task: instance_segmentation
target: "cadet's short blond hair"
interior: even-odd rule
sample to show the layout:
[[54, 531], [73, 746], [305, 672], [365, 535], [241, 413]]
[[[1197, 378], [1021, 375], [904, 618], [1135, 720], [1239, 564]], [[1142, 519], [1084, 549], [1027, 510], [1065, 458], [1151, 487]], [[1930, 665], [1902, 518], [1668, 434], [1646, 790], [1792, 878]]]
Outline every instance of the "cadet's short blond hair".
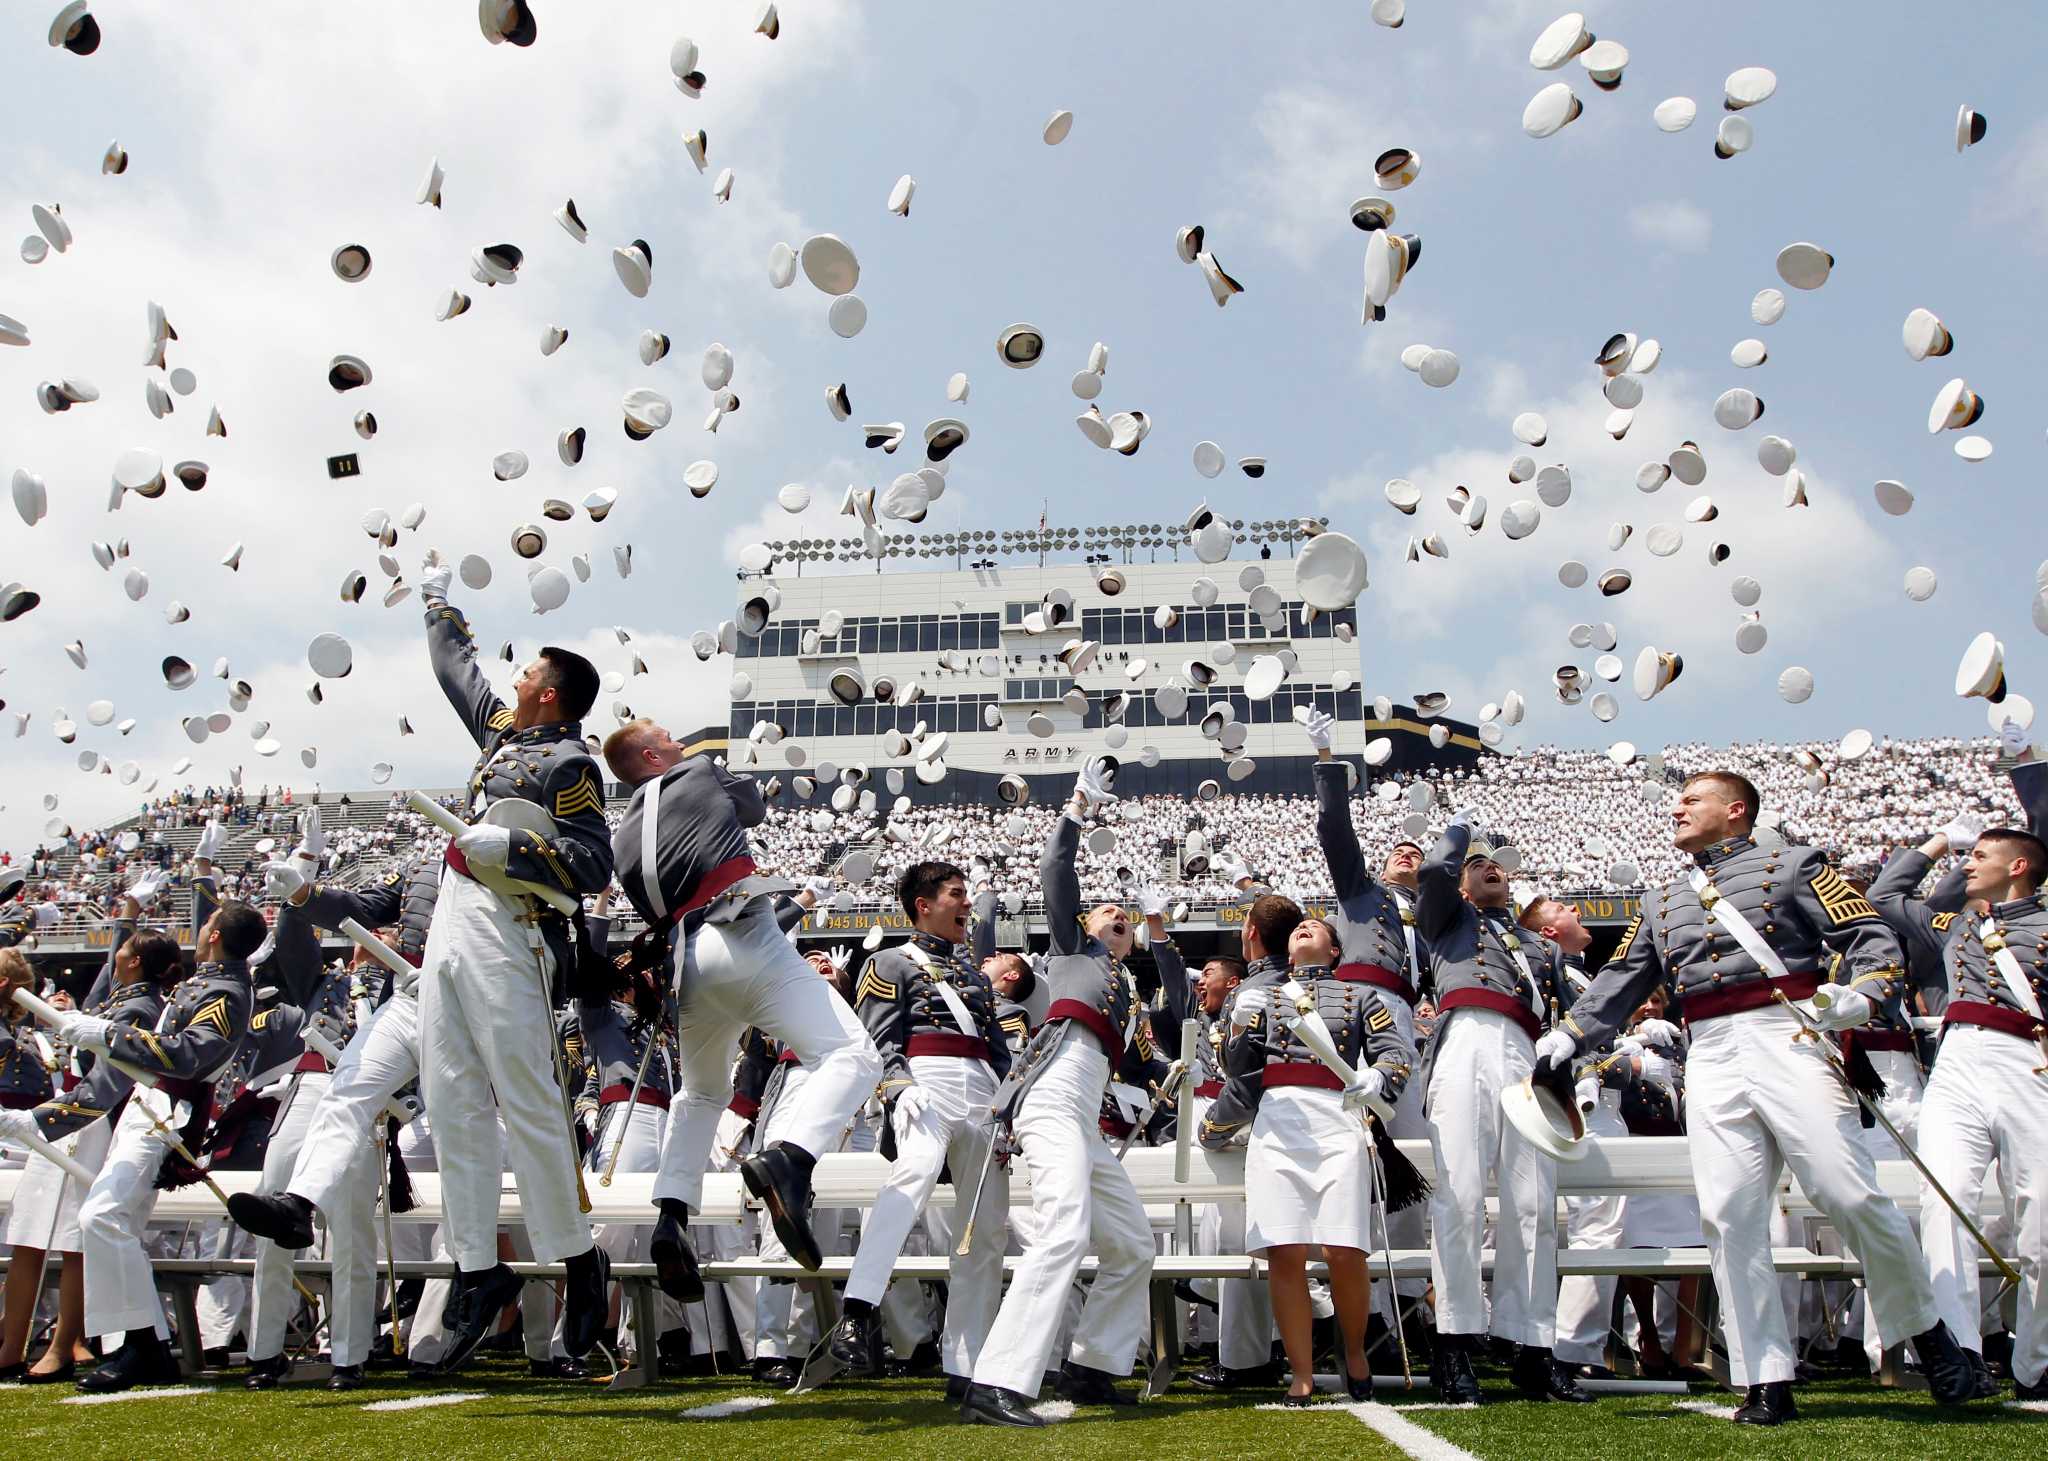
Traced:
[[603, 757], [609, 769], [620, 782], [632, 785], [648, 778], [635, 765], [635, 758], [641, 736], [653, 725], [651, 718], [642, 717], [621, 725], [606, 737], [601, 748]]

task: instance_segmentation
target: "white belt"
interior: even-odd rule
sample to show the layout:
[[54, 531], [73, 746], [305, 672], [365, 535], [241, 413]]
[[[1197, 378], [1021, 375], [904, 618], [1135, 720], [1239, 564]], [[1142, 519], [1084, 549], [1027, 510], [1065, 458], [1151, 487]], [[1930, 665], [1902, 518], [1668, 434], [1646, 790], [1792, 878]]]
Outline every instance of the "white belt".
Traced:
[[2007, 946], [2002, 932], [1995, 919], [1987, 915], [1978, 925], [1976, 933], [2002, 978], [2018, 1007], [2037, 1021], [2043, 1020], [2043, 1009], [2017, 959]]
[[643, 799], [640, 850], [641, 861], [640, 876], [644, 892], [654, 916], [652, 921], [659, 922], [667, 916], [667, 906], [660, 888], [657, 863], [658, 853], [658, 815], [663, 776], [658, 775], [647, 784]]
[[1696, 869], [1690, 875], [1689, 882], [1699, 897], [1707, 919], [1720, 924], [1768, 977], [1779, 980], [1788, 979], [1788, 971], [1782, 960], [1741, 913], [1720, 894], [1704, 869]]
[[1109, 1093], [1116, 1103], [1123, 1120], [1133, 1125], [1150, 1109], [1151, 1101], [1149, 1093], [1127, 1083], [1112, 1080], [1109, 1085]]
[[968, 1036], [979, 1036], [980, 1029], [962, 998], [926, 952], [912, 942], [904, 946], [905, 953], [928, 971], [934, 986], [962, 1033]]

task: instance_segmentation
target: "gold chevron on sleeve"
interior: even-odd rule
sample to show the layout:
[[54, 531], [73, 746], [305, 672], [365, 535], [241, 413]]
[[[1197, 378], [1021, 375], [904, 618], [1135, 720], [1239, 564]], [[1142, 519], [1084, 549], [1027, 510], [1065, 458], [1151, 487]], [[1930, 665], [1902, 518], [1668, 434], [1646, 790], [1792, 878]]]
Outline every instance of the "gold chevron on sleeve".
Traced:
[[602, 813], [603, 797], [594, 777], [586, 771], [574, 785], [556, 795], [553, 810], [554, 817], [561, 818], [588, 812]]
[[235, 1032], [231, 1029], [228, 1005], [225, 995], [221, 995], [196, 1011], [187, 1024], [186, 1028], [195, 1028], [202, 1025], [208, 1025], [216, 1029], [224, 1039], [235, 1039]]
[[509, 708], [502, 708], [489, 716], [486, 723], [489, 729], [495, 731], [504, 731], [510, 729], [514, 723], [515, 717], [514, 711]]
[[1394, 1018], [1389, 1010], [1382, 1004], [1376, 1004], [1368, 1016], [1368, 1029], [1375, 1033], [1382, 1032], [1394, 1026]]
[[1837, 926], [1878, 916], [1873, 906], [1833, 868], [1824, 866], [1809, 883], [1833, 924]]
[[1629, 923], [1609, 961], [1617, 961], [1626, 955], [1642, 924], [1642, 915], [1639, 914]]
[[856, 1001], [870, 997], [881, 1000], [894, 1001], [898, 995], [898, 988], [896, 984], [884, 978], [870, 966], [863, 973], [856, 987]]

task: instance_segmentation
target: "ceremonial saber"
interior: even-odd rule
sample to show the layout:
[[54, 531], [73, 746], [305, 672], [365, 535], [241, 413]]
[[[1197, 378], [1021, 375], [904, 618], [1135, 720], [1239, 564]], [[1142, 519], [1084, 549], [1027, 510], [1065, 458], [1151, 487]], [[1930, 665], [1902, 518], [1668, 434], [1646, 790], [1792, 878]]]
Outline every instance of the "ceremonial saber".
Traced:
[[18, 1134], [20, 1142], [59, 1168], [68, 1178], [75, 1179], [89, 1188], [93, 1181], [95, 1174], [38, 1132]]
[[390, 1334], [394, 1358], [406, 1352], [397, 1305], [399, 1283], [393, 1239], [387, 1144], [390, 1139], [388, 1126], [379, 1121], [376, 1145], [378, 1181], [387, 1269], [387, 1281], [390, 1291]]
[[1990, 1242], [1971, 1215], [1963, 1210], [1904, 1137], [1873, 1100], [1855, 1086], [1843, 1061], [1821, 1038], [1825, 1033], [1778, 988], [1772, 987], [1772, 994], [1776, 1002], [1792, 1012], [1803, 1027], [1792, 1039], [1811, 1038], [1845, 1087], [1861, 1106], [1894, 1141], [1931, 1188], [1993, 1262], [2002, 1277], [2016, 1286], [2021, 1280], [2018, 1273]]
[[[138, 1089], [131, 1095], [137, 1107], [169, 1148], [191, 1167], [226, 1210], [229, 1196], [185, 1144], [180, 1136], [141, 1094], [143, 1089], [154, 1090], [157, 1086], [157, 1076], [108, 1053], [99, 1053], [99, 1057], [134, 1081]], [[54, 1027], [60, 1024], [62, 1013], [26, 989], [13, 991], [14, 1003]], [[92, 1174], [52, 1150], [48, 1155], [67, 1169], [83, 1176], [89, 1187], [93, 1180]], [[292, 1281], [294, 1287], [307, 1302], [317, 1304], [317, 1298], [294, 1274]]]
[[[1339, 1053], [1326, 1025], [1314, 1004], [1314, 995], [1290, 977], [1279, 986], [1279, 994], [1293, 1007], [1294, 1015], [1291, 1019], [1276, 1006], [1276, 1013], [1304, 1045], [1349, 1088], [1357, 1082], [1359, 1074]], [[1367, 1099], [1366, 1106], [1372, 1117], [1384, 1123], [1391, 1122], [1393, 1110], [1383, 1099], [1375, 1097]]]
[[1368, 1140], [1367, 1147], [1373, 1180], [1378, 1190], [1381, 1233], [1388, 1288], [1389, 1304], [1402, 1365], [1405, 1387], [1412, 1390], [1414, 1386], [1411, 1358], [1406, 1341], [1400, 1296], [1397, 1288], [1387, 1207], [1389, 1199], [1388, 1183], [1375, 1141]]
[[1153, 1099], [1141, 1117], [1121, 1139], [1113, 1155], [1121, 1161], [1137, 1136], [1144, 1131], [1168, 1100], [1172, 1099], [1180, 1083], [1186, 1075], [1185, 1060], [1178, 1059], [1173, 1062], [1164, 1078], [1154, 1088]]
[[600, 1186], [607, 1188], [611, 1185], [650, 1064], [652, 1056], [659, 1041], [659, 1029], [650, 1031], [638, 1068], [634, 1084], [627, 1103], [627, 1114], [621, 1124], [618, 1137], [600, 1180]]

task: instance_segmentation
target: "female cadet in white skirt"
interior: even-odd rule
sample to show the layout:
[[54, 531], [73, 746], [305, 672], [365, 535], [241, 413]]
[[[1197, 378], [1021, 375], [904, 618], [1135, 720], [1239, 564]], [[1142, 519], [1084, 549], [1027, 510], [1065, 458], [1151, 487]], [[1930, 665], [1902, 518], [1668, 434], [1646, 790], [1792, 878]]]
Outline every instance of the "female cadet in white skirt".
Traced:
[[[1394, 1104], [1413, 1066], [1414, 1054], [1376, 988], [1336, 978], [1339, 947], [1333, 927], [1319, 919], [1304, 919], [1284, 939], [1291, 971], [1272, 958], [1258, 960], [1232, 1003], [1233, 1034], [1225, 1046], [1227, 1081], [1203, 1125], [1204, 1146], [1224, 1146], [1232, 1132], [1252, 1123], [1246, 1158], [1247, 1250], [1266, 1257], [1273, 1310], [1292, 1374], [1287, 1403], [1306, 1406], [1313, 1396], [1313, 1320], [1305, 1265], [1317, 1249], [1325, 1261], [1344, 1345], [1347, 1390], [1354, 1399], [1370, 1398], [1372, 1382], [1363, 1340], [1371, 1302], [1367, 1255], [1375, 1246], [1372, 1210], [1377, 1197], [1373, 1155], [1398, 1157], [1390, 1143], [1373, 1144], [1363, 1114], [1368, 1099]], [[1279, 986], [1290, 976], [1309, 994], [1342, 1057], [1359, 1072], [1349, 1089], [1275, 1012], [1286, 999]], [[1410, 1166], [1395, 1187], [1398, 1206], [1420, 1199], [1419, 1182]]]

